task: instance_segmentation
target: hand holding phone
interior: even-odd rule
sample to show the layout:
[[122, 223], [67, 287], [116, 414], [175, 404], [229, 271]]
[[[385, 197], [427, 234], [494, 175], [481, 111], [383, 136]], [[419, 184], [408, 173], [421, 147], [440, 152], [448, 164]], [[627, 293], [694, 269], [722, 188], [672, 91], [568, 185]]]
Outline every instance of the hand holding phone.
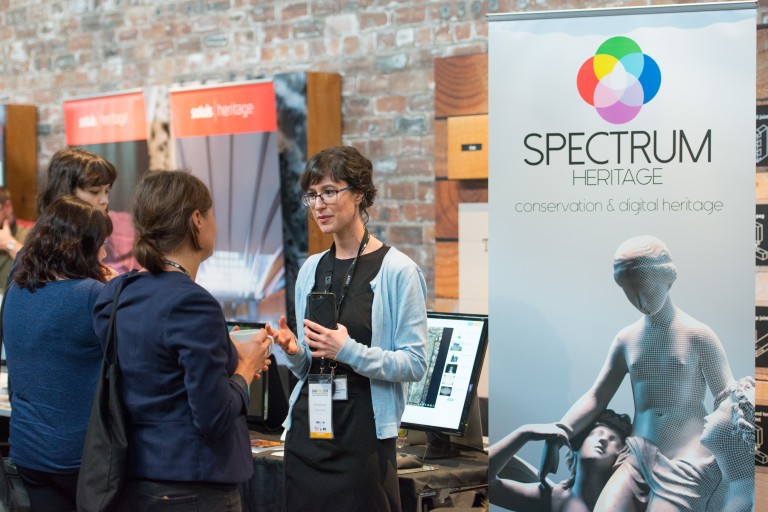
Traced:
[[329, 329], [337, 329], [337, 324], [338, 320], [335, 294], [331, 292], [310, 292], [307, 296], [306, 318]]

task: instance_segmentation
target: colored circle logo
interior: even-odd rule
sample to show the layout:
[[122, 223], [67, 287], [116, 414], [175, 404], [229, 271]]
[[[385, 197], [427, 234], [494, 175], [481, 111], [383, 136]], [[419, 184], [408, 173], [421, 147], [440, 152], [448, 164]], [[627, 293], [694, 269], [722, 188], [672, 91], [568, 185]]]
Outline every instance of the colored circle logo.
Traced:
[[660, 69], [652, 58], [643, 54], [638, 44], [630, 38], [618, 36], [609, 39], [600, 45], [594, 57], [589, 58], [580, 68], [577, 78], [577, 88], [584, 101], [595, 107], [599, 115], [605, 120], [614, 124], [624, 124], [635, 118], [643, 106], [655, 97], [660, 87], [661, 81]]

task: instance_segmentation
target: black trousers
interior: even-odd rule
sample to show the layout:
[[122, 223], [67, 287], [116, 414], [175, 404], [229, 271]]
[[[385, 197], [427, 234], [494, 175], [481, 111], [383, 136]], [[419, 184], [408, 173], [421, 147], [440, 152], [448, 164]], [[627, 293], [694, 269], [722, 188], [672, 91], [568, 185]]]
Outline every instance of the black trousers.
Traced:
[[171, 511], [176, 512], [241, 512], [242, 508], [238, 489], [236, 484], [223, 484], [200, 482], [184, 482], [145, 480], [133, 480], [128, 482], [125, 495], [128, 502], [128, 510], [147, 512]]
[[76, 508], [76, 495], [78, 472], [63, 474], [43, 472], [17, 466], [19, 473], [27, 488], [32, 512], [74, 512]]

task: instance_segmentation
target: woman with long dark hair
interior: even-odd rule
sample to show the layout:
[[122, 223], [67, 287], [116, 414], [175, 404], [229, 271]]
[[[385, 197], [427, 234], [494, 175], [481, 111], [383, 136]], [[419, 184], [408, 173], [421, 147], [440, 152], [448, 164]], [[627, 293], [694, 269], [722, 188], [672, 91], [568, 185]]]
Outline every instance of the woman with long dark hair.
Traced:
[[3, 338], [9, 375], [10, 398], [13, 412], [10, 422], [10, 456], [15, 460], [29, 492], [32, 510], [41, 512], [74, 511], [77, 478], [92, 400], [102, 358], [102, 350], [92, 326], [91, 310], [108, 274], [108, 269], [100, 262], [104, 255], [103, 243], [112, 231], [111, 221], [105, 212], [73, 196], [62, 196], [45, 209], [30, 233], [5, 299], [3, 315]]

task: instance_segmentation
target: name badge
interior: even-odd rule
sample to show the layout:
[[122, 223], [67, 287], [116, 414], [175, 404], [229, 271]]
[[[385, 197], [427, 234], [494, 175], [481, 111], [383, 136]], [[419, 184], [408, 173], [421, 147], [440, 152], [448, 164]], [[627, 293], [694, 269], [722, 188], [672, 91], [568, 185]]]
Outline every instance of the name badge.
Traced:
[[333, 439], [332, 412], [333, 386], [333, 380], [331, 375], [319, 374], [311, 374], [308, 376], [309, 396], [309, 435], [310, 439]]
[[347, 375], [336, 375], [333, 379], [333, 400], [343, 401], [348, 399]]

